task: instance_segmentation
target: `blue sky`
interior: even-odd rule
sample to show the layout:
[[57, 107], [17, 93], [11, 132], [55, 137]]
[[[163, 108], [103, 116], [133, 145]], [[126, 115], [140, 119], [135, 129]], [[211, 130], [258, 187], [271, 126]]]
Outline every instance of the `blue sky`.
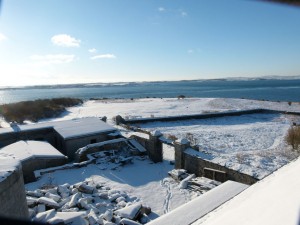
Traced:
[[139, 81], [195, 79], [206, 79], [228, 77], [253, 77], [269, 75], [279, 75], [283, 76], [300, 75], [300, 8], [255, 1], [239, 0], [93, 0], [86, 1], [80, 0], [3, 0], [0, 17], [0, 86], [10, 86], [69, 83]]

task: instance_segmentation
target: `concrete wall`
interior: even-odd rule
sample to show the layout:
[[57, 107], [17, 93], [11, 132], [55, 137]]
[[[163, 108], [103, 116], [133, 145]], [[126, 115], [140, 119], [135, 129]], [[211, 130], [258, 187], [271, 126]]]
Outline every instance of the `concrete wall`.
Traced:
[[0, 135], [0, 148], [16, 142], [22, 140], [37, 140], [46, 141], [48, 142], [55, 147], [56, 147], [56, 142], [55, 137], [56, 139], [56, 133], [53, 128], [44, 128], [40, 129], [37, 129], [25, 131], [18, 132], [14, 132], [3, 134]]
[[132, 138], [136, 140], [138, 142], [147, 150], [147, 154], [152, 161], [156, 163], [158, 162], [162, 162], [163, 160], [162, 142], [159, 140], [160, 136], [155, 136], [150, 134], [149, 137], [149, 139], [144, 138], [134, 135], [130, 136], [130, 138]]
[[161, 122], [176, 121], [194, 119], [204, 119], [221, 117], [230, 116], [237, 116], [249, 114], [260, 113], [287, 113], [285, 112], [277, 111], [261, 109], [252, 109], [254, 110], [249, 110], [231, 111], [214, 113], [202, 114], [186, 115], [176, 116], [160, 117], [146, 118], [142, 118], [132, 119], [126, 120], [122, 118], [121, 122], [127, 125], [132, 124], [142, 123], [155, 122], [159, 121]]
[[25, 190], [23, 179], [22, 169], [21, 166], [14, 171], [5, 179], [1, 182], [0, 183], [0, 216], [5, 217], [23, 219], [29, 219]]
[[107, 140], [111, 140], [111, 136], [110, 138], [107, 134], [109, 133], [98, 133], [100, 134], [89, 135], [91, 136], [82, 137], [78, 138], [70, 139], [65, 140], [65, 143], [62, 150], [62, 153], [66, 155], [69, 159], [69, 161], [71, 161], [75, 159], [75, 153], [78, 149], [88, 145], [91, 144], [92, 144], [92, 140], [96, 142], [94, 143], [102, 142]]
[[37, 170], [42, 169], [59, 166], [66, 164], [68, 160], [69, 159], [61, 157], [51, 158], [40, 158], [32, 157], [22, 162], [22, 168], [24, 180], [25, 183], [27, 183], [35, 181], [36, 179], [34, 175], [34, 171]]
[[82, 162], [88, 160], [87, 155], [93, 153], [99, 152], [107, 150], [118, 150], [124, 147], [129, 147], [125, 138], [118, 138], [120, 139], [116, 139], [102, 142], [103, 143], [95, 143], [95, 145], [87, 146], [86, 145], [86, 149], [84, 151], [80, 151], [80, 149], [76, 149], [78, 150], [75, 154], [75, 161], [78, 162]]
[[[187, 170], [187, 172], [196, 174], [196, 176], [204, 176], [218, 181], [223, 182], [227, 180], [230, 180], [250, 185], [258, 181], [258, 179], [246, 174], [233, 170], [221, 165], [212, 162], [201, 158], [194, 155], [187, 154], [184, 149], [191, 148], [188, 144], [181, 144], [175, 142], [175, 168], [179, 169], [183, 169]], [[212, 169], [216, 172], [211, 173]]]

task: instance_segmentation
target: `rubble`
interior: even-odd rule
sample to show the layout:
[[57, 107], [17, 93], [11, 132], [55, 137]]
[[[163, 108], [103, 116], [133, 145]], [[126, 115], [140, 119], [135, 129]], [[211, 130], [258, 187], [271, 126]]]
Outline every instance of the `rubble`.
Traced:
[[[27, 202], [29, 209], [30, 218], [35, 222], [39, 222], [51, 224], [90, 225], [128, 225], [139, 225], [149, 222], [147, 215], [151, 213], [151, 208], [147, 206], [143, 206], [136, 198], [129, 197], [127, 193], [113, 189], [103, 184], [95, 184], [90, 178], [82, 182], [73, 185], [67, 184], [59, 185], [55, 188], [43, 189], [38, 189], [33, 192], [27, 192]], [[31, 196], [41, 196], [39, 197], [33, 197]]]

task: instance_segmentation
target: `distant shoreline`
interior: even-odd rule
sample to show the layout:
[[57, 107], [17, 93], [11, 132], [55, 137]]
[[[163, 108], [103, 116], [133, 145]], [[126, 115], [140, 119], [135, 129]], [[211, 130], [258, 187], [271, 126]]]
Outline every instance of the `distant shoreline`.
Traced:
[[131, 81], [109, 82], [100, 82], [84, 83], [80, 83], [58, 84], [45, 84], [37, 85], [15, 86], [0, 86], [0, 90], [6, 90], [25, 89], [29, 89], [50, 88], [70, 88], [87, 87], [108, 86], [119, 86], [132, 84], [153, 83], [175, 82], [199, 82], [220, 81], [225, 81], [223, 82], [230, 81], [243, 81], [264, 80], [300, 80], [300, 75], [296, 76], [273, 76], [251, 77], [235, 77], [219, 78], [205, 79], [175, 80], [168, 80], [146, 81]]
[[84, 100], [95, 99], [101, 99], [105, 98], [110, 99], [165, 98], [175, 98], [182, 94], [187, 97], [208, 98], [236, 98], [253, 99], [275, 101], [285, 101], [300, 102], [300, 78], [291, 80], [285, 79], [266, 79], [261, 78], [257, 79], [239, 80], [241, 79], [231, 80], [218, 79], [210, 80], [176, 81], [142, 82], [105, 83], [89, 84], [62, 85], [46, 86], [38, 86], [18, 88], [12, 88], [0, 89], [0, 105], [4, 104], [41, 99], [64, 98], [79, 98]]

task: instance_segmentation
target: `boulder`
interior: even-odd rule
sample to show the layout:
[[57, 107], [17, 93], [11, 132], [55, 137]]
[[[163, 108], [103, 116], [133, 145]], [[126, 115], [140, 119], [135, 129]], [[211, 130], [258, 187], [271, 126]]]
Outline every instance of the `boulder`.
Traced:
[[78, 188], [79, 191], [84, 193], [91, 194], [93, 193], [95, 188], [91, 186], [87, 185], [83, 183], [82, 183]]
[[120, 222], [121, 225], [140, 225], [142, 224], [135, 221], [125, 218], [123, 218]]
[[141, 211], [142, 205], [140, 203], [136, 203], [131, 205], [115, 211], [115, 214], [123, 218], [126, 218], [131, 220], [135, 220], [139, 215]]
[[57, 202], [58, 202], [62, 199], [61, 198], [59, 195], [50, 193], [47, 193], [46, 192], [45, 197], [50, 198]]
[[59, 208], [59, 204], [55, 201], [52, 199], [46, 197], [42, 197], [38, 199], [38, 203], [45, 204], [47, 207], [57, 209]]

